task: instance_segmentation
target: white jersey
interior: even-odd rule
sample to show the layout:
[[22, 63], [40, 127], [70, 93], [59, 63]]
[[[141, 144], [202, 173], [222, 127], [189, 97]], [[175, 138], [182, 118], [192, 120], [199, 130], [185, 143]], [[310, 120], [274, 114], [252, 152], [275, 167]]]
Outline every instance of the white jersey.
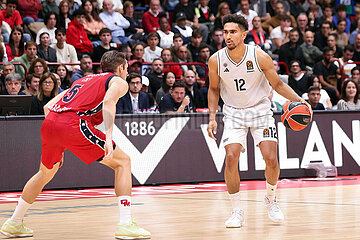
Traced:
[[[220, 94], [225, 104], [235, 108], [248, 108], [256, 105], [265, 99], [268, 100], [271, 90], [270, 85], [259, 65], [257, 61], [256, 50], [257, 47], [245, 44], [246, 48], [243, 59], [238, 63], [234, 62], [230, 57], [227, 51], [227, 47], [222, 49], [217, 52], [218, 70], [218, 74], [220, 77]], [[268, 104], [270, 109], [270, 101], [265, 101]]]

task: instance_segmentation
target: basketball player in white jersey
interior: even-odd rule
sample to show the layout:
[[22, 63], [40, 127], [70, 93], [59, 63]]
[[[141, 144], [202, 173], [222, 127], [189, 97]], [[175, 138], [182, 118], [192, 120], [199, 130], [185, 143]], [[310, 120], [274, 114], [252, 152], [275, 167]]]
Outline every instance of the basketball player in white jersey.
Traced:
[[214, 135], [217, 129], [216, 111], [220, 94], [224, 102], [223, 112], [224, 130], [222, 139], [226, 150], [225, 173], [225, 179], [233, 210], [231, 217], [225, 223], [225, 227], [240, 227], [244, 225], [244, 214], [240, 206], [240, 195], [239, 191], [240, 181], [238, 167], [240, 152], [245, 152], [245, 141], [249, 128], [256, 144], [259, 146], [266, 164], [265, 174], [266, 180], [266, 189], [265, 204], [268, 210], [268, 216], [274, 222], [283, 223], [284, 216], [276, 201], [275, 192], [280, 171], [277, 158], [277, 134], [274, 120], [272, 116], [271, 104], [268, 98], [271, 90], [270, 85], [280, 94], [291, 101], [296, 101], [304, 103], [311, 109], [310, 105], [301, 98], [286, 84], [280, 80], [274, 68], [272, 58], [258, 47], [244, 44], [248, 28], [248, 23], [243, 17], [235, 15], [227, 15], [223, 18], [224, 32], [224, 37], [227, 47], [220, 50], [210, 57], [209, 64], [209, 73], [210, 81], [208, 97], [209, 107], [209, 118], [208, 133], [211, 138], [215, 139]]

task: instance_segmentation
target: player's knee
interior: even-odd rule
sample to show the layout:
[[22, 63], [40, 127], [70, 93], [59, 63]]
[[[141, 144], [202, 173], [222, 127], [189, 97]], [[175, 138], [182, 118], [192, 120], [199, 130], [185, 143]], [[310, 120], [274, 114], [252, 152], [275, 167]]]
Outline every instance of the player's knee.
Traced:
[[124, 167], [129, 167], [131, 163], [131, 159], [130, 158], [127, 154], [123, 154], [121, 157], [117, 158], [113, 158], [113, 162], [112, 166], [115, 168]]
[[279, 166], [277, 159], [277, 157], [275, 156], [270, 156], [272, 157], [267, 157], [266, 160], [266, 166], [270, 168], [278, 168]]
[[226, 167], [233, 168], [233, 167], [238, 165], [238, 156], [236, 156], [236, 154], [231, 153], [227, 153], [226, 158]]

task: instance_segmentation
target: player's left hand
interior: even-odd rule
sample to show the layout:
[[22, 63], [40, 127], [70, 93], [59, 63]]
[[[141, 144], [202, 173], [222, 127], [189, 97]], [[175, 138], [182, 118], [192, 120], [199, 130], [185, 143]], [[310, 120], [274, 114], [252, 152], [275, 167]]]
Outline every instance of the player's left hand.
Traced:
[[113, 158], [113, 145], [112, 140], [106, 140], [104, 148], [105, 153], [104, 156], [103, 160], [109, 160]]

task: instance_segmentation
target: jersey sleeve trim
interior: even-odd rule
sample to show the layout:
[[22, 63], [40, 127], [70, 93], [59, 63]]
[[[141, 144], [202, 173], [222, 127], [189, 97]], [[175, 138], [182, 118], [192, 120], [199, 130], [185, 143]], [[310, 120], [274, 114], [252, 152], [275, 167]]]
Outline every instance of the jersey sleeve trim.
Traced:
[[105, 87], [105, 91], [109, 90], [108, 89], [110, 80], [114, 77], [118, 75], [112, 75], [106, 80]]
[[217, 54], [218, 70], [218, 74], [220, 77], [220, 65], [221, 67], [220, 60], [220, 51], [218, 51]]
[[256, 46], [254, 49], [254, 57], [256, 65], [260, 72], [262, 72], [262, 71], [259, 66], [258, 63], [256, 51]]

